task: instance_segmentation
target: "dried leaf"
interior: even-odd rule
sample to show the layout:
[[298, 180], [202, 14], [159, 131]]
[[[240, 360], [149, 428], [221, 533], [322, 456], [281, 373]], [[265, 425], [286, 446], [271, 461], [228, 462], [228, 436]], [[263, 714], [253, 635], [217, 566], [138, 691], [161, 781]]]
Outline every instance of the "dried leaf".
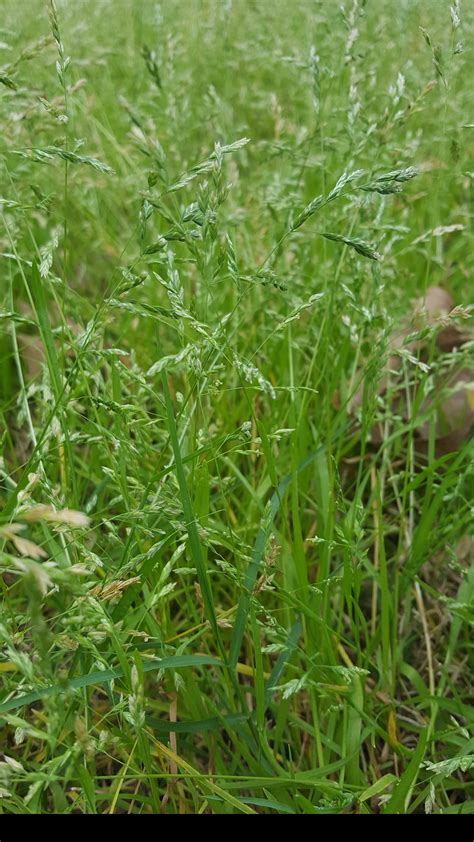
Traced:
[[[377, 389], [378, 396], [385, 394], [390, 384], [394, 389], [390, 404], [396, 414], [408, 421], [408, 409], [405, 392], [405, 384], [401, 382], [397, 385], [403, 357], [426, 372], [428, 368], [418, 357], [424, 350], [424, 333], [430, 335], [439, 327], [435, 342], [440, 352], [450, 352], [464, 344], [469, 338], [468, 334], [461, 331], [454, 320], [462, 317], [467, 318], [472, 308], [459, 306], [454, 308], [452, 298], [448, 291], [438, 286], [432, 286], [427, 289], [424, 299], [415, 306], [413, 317], [401, 330], [390, 337], [388, 347], [391, 352], [383, 368]], [[436, 412], [435, 449], [437, 457], [456, 450], [468, 439], [474, 427], [474, 372], [464, 367], [446, 375], [435, 377], [435, 390], [421, 405], [419, 414], [425, 416], [431, 412]], [[416, 428], [416, 448], [419, 453], [427, 453], [431, 424], [426, 420]], [[362, 403], [363, 391], [362, 385], [352, 400], [349, 411], [353, 411]], [[372, 441], [378, 445], [383, 439], [383, 431], [375, 424], [371, 431]]]
[[434, 319], [444, 313], [449, 313], [452, 309], [454, 305], [451, 294], [441, 287], [437, 286], [431, 286], [427, 289], [424, 301], [424, 308], [426, 312], [431, 319]]
[[[421, 411], [424, 412], [435, 406], [437, 410], [436, 435], [436, 455], [440, 456], [458, 449], [469, 437], [474, 428], [474, 372], [464, 368], [448, 376], [442, 381], [438, 381], [435, 397], [429, 399], [422, 404]], [[419, 445], [418, 449], [424, 451], [423, 443], [428, 441], [429, 433], [429, 423], [427, 421], [417, 429]]]

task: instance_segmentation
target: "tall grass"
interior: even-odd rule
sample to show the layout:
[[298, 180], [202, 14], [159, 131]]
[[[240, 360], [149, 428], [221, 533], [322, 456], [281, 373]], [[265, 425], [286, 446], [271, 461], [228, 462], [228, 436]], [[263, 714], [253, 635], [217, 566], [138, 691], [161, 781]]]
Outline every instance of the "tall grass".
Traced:
[[[0, 391], [0, 559], [2, 576], [0, 812], [9, 813], [461, 813], [473, 810], [472, 620], [474, 589], [472, 526], [472, 275], [472, 84], [474, 20], [470, 4], [397, 0], [345, 0], [343, 5], [306, 0], [75, 1], [5, 3], [0, 43], [1, 182]], [[433, 313], [421, 303], [433, 285], [449, 291], [457, 309]], [[442, 330], [455, 335], [447, 349], [439, 340]]]

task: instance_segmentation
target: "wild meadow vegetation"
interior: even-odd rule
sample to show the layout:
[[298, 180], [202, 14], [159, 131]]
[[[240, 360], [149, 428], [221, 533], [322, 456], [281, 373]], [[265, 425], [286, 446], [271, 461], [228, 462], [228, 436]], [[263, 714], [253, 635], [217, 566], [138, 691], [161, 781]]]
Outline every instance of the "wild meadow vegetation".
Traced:
[[0, 812], [7, 813], [393, 814], [473, 812], [474, 730], [472, 636], [474, 594], [472, 430], [474, 418], [472, 302], [473, 254], [473, 5], [455, 0], [160, 0], [3, 0], [0, 39], [0, 360], [0, 557], [3, 607], [0, 623]]

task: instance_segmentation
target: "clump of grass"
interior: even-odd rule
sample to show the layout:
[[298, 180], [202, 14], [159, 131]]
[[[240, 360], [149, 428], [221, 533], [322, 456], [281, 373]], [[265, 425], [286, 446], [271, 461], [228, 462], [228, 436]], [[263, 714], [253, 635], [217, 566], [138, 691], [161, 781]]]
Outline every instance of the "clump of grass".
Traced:
[[[322, 4], [296, 0], [290, 25], [285, 3], [198, 2], [132, 3], [126, 1], [33, 2], [27, 13], [7, 0], [0, 61], [1, 163], [0, 428], [0, 558], [3, 595], [1, 645], [3, 757], [0, 761], [0, 810], [5, 813], [472, 813], [472, 611], [474, 592], [472, 537], [472, 440], [463, 431], [447, 454], [436, 452], [447, 399], [462, 391], [469, 408], [472, 349], [469, 298], [472, 274], [470, 68], [474, 21], [468, 5], [431, 9], [418, 2]], [[418, 300], [433, 284], [448, 289], [458, 307], [434, 323], [405, 328]], [[463, 318], [463, 338], [441, 351], [435, 333]]]

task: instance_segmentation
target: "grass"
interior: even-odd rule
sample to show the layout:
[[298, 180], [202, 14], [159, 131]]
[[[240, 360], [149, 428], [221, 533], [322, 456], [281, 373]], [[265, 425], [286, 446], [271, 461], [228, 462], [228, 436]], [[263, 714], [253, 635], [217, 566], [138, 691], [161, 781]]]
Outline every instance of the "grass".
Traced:
[[[20, 4], [5, 0], [0, 45], [1, 173], [0, 402], [1, 724], [1, 813], [446, 813], [473, 813], [472, 621], [473, 617], [472, 336], [472, 84], [474, 18], [470, 4], [397, 0], [346, 0], [345, 4], [280, 0], [90, 1]], [[448, 291], [458, 308], [437, 316], [418, 305], [434, 285]], [[439, 341], [445, 330], [455, 333], [449, 349]]]

